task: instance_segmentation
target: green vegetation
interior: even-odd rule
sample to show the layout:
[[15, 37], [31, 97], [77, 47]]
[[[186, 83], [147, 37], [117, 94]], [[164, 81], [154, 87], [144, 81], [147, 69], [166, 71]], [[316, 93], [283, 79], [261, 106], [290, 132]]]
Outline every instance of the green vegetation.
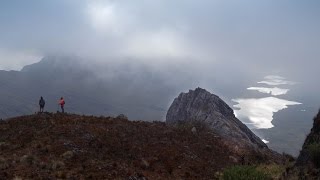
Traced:
[[257, 169], [255, 166], [235, 166], [231, 168], [225, 170], [222, 177], [223, 180], [265, 180], [272, 179], [269, 175], [262, 171]]
[[320, 143], [313, 143], [309, 145], [308, 148], [307, 148], [311, 156], [313, 162], [316, 166], [316, 167], [320, 168]]
[[281, 175], [282, 177], [283, 172], [285, 172], [286, 168], [287, 167], [291, 164], [284, 165], [274, 164], [263, 164], [261, 165], [260, 165], [256, 168], [257, 170], [266, 174], [272, 178], [273, 179], [280, 179]]

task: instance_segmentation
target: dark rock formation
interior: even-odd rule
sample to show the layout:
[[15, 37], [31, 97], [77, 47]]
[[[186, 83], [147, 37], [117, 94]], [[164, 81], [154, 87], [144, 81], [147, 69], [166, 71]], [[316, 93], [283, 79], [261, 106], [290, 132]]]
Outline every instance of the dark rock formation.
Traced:
[[313, 144], [320, 144], [320, 110], [318, 114], [314, 119], [314, 123], [313, 128], [312, 128], [310, 133], [307, 137], [304, 144], [301, 152], [297, 160], [297, 161], [296, 165], [299, 166], [305, 165], [309, 163], [312, 163], [312, 158], [308, 147]]
[[190, 122], [199, 122], [207, 124], [213, 131], [222, 137], [227, 139], [231, 141], [239, 146], [250, 146], [262, 148], [267, 148], [260, 138], [255, 135], [252, 131], [239, 120], [235, 116], [232, 109], [222, 100], [217, 96], [208, 92], [204, 89], [198, 88], [194, 90], [191, 90], [187, 93], [181, 93], [178, 98], [176, 98], [169, 109], [167, 113], [166, 120], [167, 123], [172, 125], [181, 123]]
[[[307, 137], [303, 146], [300, 154], [297, 160], [296, 165], [300, 170], [300, 175], [305, 174], [314, 175], [314, 176], [319, 178], [320, 176], [320, 110], [318, 114], [314, 119], [314, 123], [310, 133]], [[305, 177], [300, 177], [303, 178]], [[312, 177], [307, 177], [310, 178]]]

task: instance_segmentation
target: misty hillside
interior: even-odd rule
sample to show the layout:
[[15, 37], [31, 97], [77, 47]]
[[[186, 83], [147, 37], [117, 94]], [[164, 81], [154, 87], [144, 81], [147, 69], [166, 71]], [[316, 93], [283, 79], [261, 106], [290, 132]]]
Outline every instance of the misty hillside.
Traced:
[[[222, 73], [215, 67], [202, 68], [198, 69], [197, 64], [193, 64], [193, 70], [190, 70], [190, 66], [182, 63], [178, 65], [168, 63], [164, 65], [154, 64], [151, 63], [147, 64], [137, 60], [127, 59], [122, 60], [109, 58], [101, 60], [85, 59], [74, 56], [47, 56], [37, 63], [26, 66], [20, 71], [0, 71], [0, 119], [35, 113], [39, 110], [38, 102], [41, 95], [46, 99], [45, 111], [55, 112], [59, 109], [58, 104], [58, 100], [62, 95], [66, 101], [66, 112], [72, 113], [83, 114], [113, 116], [123, 113], [133, 120], [158, 121], [164, 121], [168, 109], [175, 97], [180, 93], [195, 87], [202, 87], [212, 91], [221, 97], [228, 105], [232, 106], [231, 99], [242, 94], [238, 89], [244, 89], [251, 76], [246, 77], [242, 74], [240, 80], [232, 76], [237, 74], [232, 72], [236, 69], [229, 67]], [[296, 125], [292, 120], [293, 116], [298, 117], [296, 114], [288, 113], [288, 116], [283, 116], [272, 132], [274, 138], [270, 139], [270, 147], [281, 153], [284, 151], [288, 153], [297, 152], [300, 150], [300, 144], [305, 135], [300, 125], [296, 129]], [[256, 134], [263, 138], [268, 131]], [[296, 136], [291, 136], [292, 133], [302, 138], [298, 144]], [[292, 129], [288, 132], [283, 132], [283, 128]], [[194, 69], [203, 72], [201, 73], [195, 73]], [[210, 68], [210, 72], [206, 71]]]
[[249, 149], [244, 152], [240, 152], [227, 146], [228, 142], [214, 132], [199, 126], [196, 132], [192, 131], [192, 126], [171, 127], [162, 122], [152, 122], [130, 121], [126, 119], [106, 117], [82, 116], [78, 115], [46, 113], [42, 114], [18, 117], [4, 121], [0, 121], [0, 177], [7, 179], [17, 178], [38, 179], [47, 178], [51, 179], [60, 178], [72, 178], [79, 179], [83, 178], [104, 179], [141, 179], [145, 177], [152, 179], [214, 179], [223, 169], [233, 165], [246, 163], [252, 165], [262, 163], [282, 162], [282, 158], [274, 159], [266, 154]]
[[[84, 63], [75, 57], [62, 57], [48, 56], [38, 63], [26, 66], [20, 71], [0, 71], [0, 118], [6, 118], [20, 115], [33, 113], [38, 111], [38, 101], [41, 95], [47, 101], [45, 110], [56, 112], [58, 108], [57, 103], [58, 99], [62, 96], [66, 99], [66, 111], [75, 113], [99, 115], [117, 115], [124, 112], [130, 119], [157, 120], [163, 120], [167, 109], [174, 95], [178, 93], [183, 86], [180, 80], [181, 87], [177, 88], [178, 84], [171, 84], [165, 80], [169, 79], [155, 71], [151, 72], [148, 68], [142, 64], [119, 63], [105, 64], [101, 66], [89, 62]], [[166, 74], [170, 77], [170, 72]]]

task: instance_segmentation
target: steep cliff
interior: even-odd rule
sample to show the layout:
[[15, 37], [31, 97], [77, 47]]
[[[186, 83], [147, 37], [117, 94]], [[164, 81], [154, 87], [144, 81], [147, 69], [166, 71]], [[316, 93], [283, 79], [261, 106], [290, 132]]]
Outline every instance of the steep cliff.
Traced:
[[320, 179], [320, 110], [318, 114], [314, 119], [314, 121], [313, 126], [310, 133], [307, 137], [305, 141], [295, 166], [297, 171], [298, 168], [300, 178], [305, 179], [305, 178], [316, 179]]

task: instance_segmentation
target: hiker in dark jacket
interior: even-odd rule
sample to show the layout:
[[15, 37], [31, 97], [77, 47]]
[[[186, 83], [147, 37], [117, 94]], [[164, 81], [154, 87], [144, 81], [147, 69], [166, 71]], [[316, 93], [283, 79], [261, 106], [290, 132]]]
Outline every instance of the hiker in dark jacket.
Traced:
[[63, 97], [61, 97], [59, 103], [59, 104], [61, 107], [62, 113], [64, 113], [64, 108], [65, 102]]
[[39, 99], [40, 113], [42, 113], [44, 111], [45, 101], [41, 95], [40, 101]]

